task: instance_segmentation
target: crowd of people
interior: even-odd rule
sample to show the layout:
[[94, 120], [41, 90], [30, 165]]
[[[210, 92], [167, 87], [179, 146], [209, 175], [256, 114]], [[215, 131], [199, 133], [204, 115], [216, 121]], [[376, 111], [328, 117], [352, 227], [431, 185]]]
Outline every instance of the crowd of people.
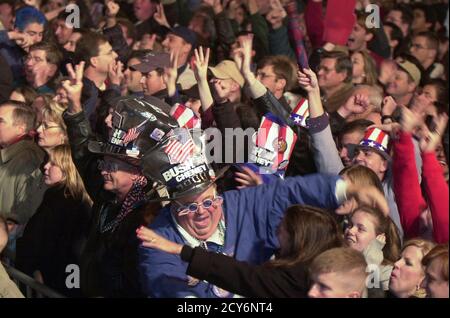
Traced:
[[[448, 89], [449, 13], [448, 0], [403, 1], [393, 0], [0, 0], [0, 252], [2, 263], [15, 268], [66, 297], [231, 298], [235, 297], [356, 298], [448, 298], [449, 220], [448, 158]], [[0, 297], [24, 297], [20, 291], [0, 264]], [[70, 268], [79, 268], [79, 274], [68, 279]], [[237, 132], [254, 131], [240, 139]]]

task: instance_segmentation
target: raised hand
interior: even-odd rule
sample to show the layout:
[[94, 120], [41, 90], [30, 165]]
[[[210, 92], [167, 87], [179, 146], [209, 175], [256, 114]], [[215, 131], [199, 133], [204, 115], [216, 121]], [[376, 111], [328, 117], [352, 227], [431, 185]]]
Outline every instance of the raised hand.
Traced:
[[120, 86], [124, 77], [123, 70], [123, 66], [122, 62], [118, 61], [115, 61], [108, 66], [108, 77], [110, 81], [110, 83], [116, 85]]
[[412, 133], [415, 129], [420, 127], [422, 123], [420, 116], [409, 109], [405, 106], [400, 106], [401, 108], [401, 119], [400, 121], [401, 127], [403, 131]]
[[270, 0], [270, 8], [276, 12], [283, 18], [285, 18], [287, 15], [287, 13], [283, 7], [283, 6], [280, 1], [281, 0]]
[[165, 67], [164, 72], [163, 79], [167, 87], [169, 97], [170, 96], [174, 96], [176, 91], [176, 82], [178, 74], [178, 67], [177, 69], [178, 64], [179, 50], [175, 51], [173, 50], [170, 54], [170, 67]]
[[164, 26], [168, 28], [171, 28], [170, 24], [169, 24], [166, 16], [165, 13], [163, 4], [160, 3], [156, 5], [156, 11], [153, 16], [154, 19], [159, 25]]
[[231, 54], [231, 56], [236, 64], [239, 70], [242, 72], [243, 60], [244, 60], [243, 49], [239, 47], [239, 48], [234, 49]]
[[81, 103], [81, 97], [83, 85], [82, 81], [83, 77], [85, 62], [83, 61], [75, 66], [75, 71], [71, 64], [66, 65], [70, 80], [66, 80], [61, 83], [63, 87], [67, 93], [67, 97], [70, 103], [68, 109], [69, 113], [77, 113], [82, 110]]
[[270, 11], [266, 16], [266, 18], [270, 24], [271, 24], [273, 29], [276, 29], [282, 26], [283, 20], [287, 15], [287, 13], [281, 4], [279, 0], [271, 0], [270, 2], [270, 6], [271, 10]]
[[377, 208], [384, 214], [382, 215], [389, 216], [389, 207], [386, 199], [383, 193], [378, 189], [374, 186], [367, 186], [363, 187], [350, 181], [351, 180], [346, 180], [347, 186], [347, 199], [351, 198], [355, 198], [359, 205], [366, 205]]
[[382, 114], [387, 116], [391, 116], [394, 112], [397, 107], [397, 103], [396, 102], [393, 98], [392, 96], [387, 96], [383, 99], [382, 108]]
[[389, 122], [391, 123], [387, 123], [378, 125], [371, 125], [365, 130], [368, 130], [372, 128], [378, 128], [395, 136], [397, 132], [401, 129], [401, 127], [400, 123], [394, 122]]
[[253, 74], [251, 70], [252, 44], [253, 46], [253, 34], [247, 34], [249, 35], [239, 37], [239, 42], [242, 49], [242, 54], [243, 58], [242, 65], [242, 72], [244, 75], [249, 74]]
[[262, 177], [254, 172], [250, 169], [246, 167], [242, 167], [242, 171], [240, 172], [235, 172], [235, 179], [238, 183], [242, 184], [236, 188], [240, 189], [248, 187], [255, 186], [263, 184], [263, 182]]
[[307, 68], [303, 69], [303, 72], [299, 70], [298, 73], [298, 82], [300, 86], [301, 87], [306, 91], [309, 93], [315, 92], [320, 94], [320, 88], [319, 90], [318, 80], [316, 74], [310, 69], [305, 69]]
[[443, 135], [447, 126], [448, 120], [448, 115], [444, 113], [438, 115], [434, 119], [436, 125], [436, 129], [431, 132], [425, 124], [422, 128], [422, 136], [419, 144], [422, 152], [434, 152], [440, 143]]
[[180, 255], [183, 245], [178, 244], [162, 237], [152, 230], [142, 226], [136, 230], [137, 236], [142, 242], [142, 246], [157, 249], [171, 254]]
[[144, 50], [153, 50], [156, 39], [156, 34], [144, 34], [142, 37], [141, 41], [137, 42], [139, 43], [137, 48], [135, 49]]
[[346, 102], [339, 110], [339, 114], [343, 117], [346, 118], [351, 115], [364, 113], [370, 106], [370, 102], [368, 96], [363, 94], [355, 94], [357, 95], [352, 95]]
[[195, 60], [195, 64], [194, 73], [198, 82], [203, 81], [207, 81], [208, 63], [209, 63], [210, 53], [210, 48], [206, 48], [205, 54], [202, 46], [198, 47], [200, 48], [194, 50]]
[[15, 41], [18, 46], [19, 46], [27, 52], [28, 52], [29, 47], [33, 44], [33, 40], [32, 40], [31, 36], [26, 33], [17, 31], [10, 31], [9, 33], [8, 31], [8, 36], [11, 40]]

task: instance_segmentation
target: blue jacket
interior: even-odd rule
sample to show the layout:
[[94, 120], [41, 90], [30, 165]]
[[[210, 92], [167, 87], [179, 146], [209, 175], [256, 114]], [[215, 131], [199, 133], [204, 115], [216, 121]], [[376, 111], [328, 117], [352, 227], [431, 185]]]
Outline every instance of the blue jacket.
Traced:
[[10, 67], [13, 75], [14, 87], [18, 87], [25, 83], [25, 75], [24, 68], [23, 59], [26, 54], [24, 50], [13, 41], [10, 40], [8, 36], [8, 31], [4, 30], [0, 32], [0, 54], [2, 54], [5, 59]]
[[[223, 208], [226, 229], [225, 234], [225, 246], [216, 251], [232, 256], [238, 260], [248, 262], [252, 264], [260, 264], [268, 260], [279, 247], [277, 236], [277, 228], [286, 209], [293, 204], [306, 204], [314, 206], [335, 209], [339, 204], [336, 194], [336, 186], [339, 176], [314, 175], [303, 177], [293, 177], [259, 186], [238, 190], [228, 191], [223, 194], [224, 201]], [[179, 256], [140, 246], [139, 251], [139, 269], [141, 281], [145, 295], [152, 297], [218, 297], [218, 289], [214, 286], [203, 281], [188, 286], [187, 263], [183, 262]], [[170, 207], [165, 207], [149, 227], [169, 240], [182, 244], [186, 243], [178, 231], [170, 214]], [[224, 292], [222, 297], [231, 297], [234, 295]]]

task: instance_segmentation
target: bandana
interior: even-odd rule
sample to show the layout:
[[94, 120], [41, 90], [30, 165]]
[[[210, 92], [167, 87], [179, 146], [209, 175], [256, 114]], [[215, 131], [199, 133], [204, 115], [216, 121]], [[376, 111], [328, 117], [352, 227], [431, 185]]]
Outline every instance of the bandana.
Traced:
[[144, 189], [147, 183], [147, 179], [143, 176], [139, 176], [137, 180], [135, 180], [130, 191], [128, 193], [121, 207], [120, 213], [112, 221], [107, 224], [102, 228], [101, 232], [104, 233], [111, 230], [115, 231], [114, 230], [129, 213], [132, 212], [136, 205], [137, 204], [145, 199], [145, 194]]

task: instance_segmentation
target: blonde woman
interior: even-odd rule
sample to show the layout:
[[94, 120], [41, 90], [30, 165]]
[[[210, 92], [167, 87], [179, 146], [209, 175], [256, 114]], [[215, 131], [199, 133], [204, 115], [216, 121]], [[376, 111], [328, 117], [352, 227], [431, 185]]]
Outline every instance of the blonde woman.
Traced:
[[401, 254], [401, 258], [394, 264], [394, 268], [391, 275], [389, 289], [391, 296], [399, 298], [422, 298], [426, 297], [426, 290], [421, 286], [425, 277], [425, 268], [422, 263], [422, 259], [431, 251], [434, 246], [434, 243], [423, 239], [418, 238], [416, 239], [411, 239], [404, 244]]
[[67, 289], [65, 282], [67, 277], [66, 268], [67, 264], [79, 264], [79, 256], [83, 247], [87, 233], [92, 202], [85, 190], [82, 180], [73, 163], [69, 145], [59, 145], [49, 151], [49, 159], [44, 168], [44, 181], [49, 188], [45, 193], [42, 203], [26, 226], [24, 232], [23, 237], [18, 240], [17, 247], [17, 267], [24, 272], [37, 278], [50, 287], [67, 296], [79, 296], [80, 289]]
[[43, 107], [41, 111], [41, 120], [40, 124], [37, 129], [38, 136], [37, 137], [37, 144], [47, 152], [49, 152], [53, 148], [59, 145], [67, 144], [68, 140], [66, 126], [63, 120], [62, 115], [65, 109], [62, 105], [54, 101], [48, 101]]

